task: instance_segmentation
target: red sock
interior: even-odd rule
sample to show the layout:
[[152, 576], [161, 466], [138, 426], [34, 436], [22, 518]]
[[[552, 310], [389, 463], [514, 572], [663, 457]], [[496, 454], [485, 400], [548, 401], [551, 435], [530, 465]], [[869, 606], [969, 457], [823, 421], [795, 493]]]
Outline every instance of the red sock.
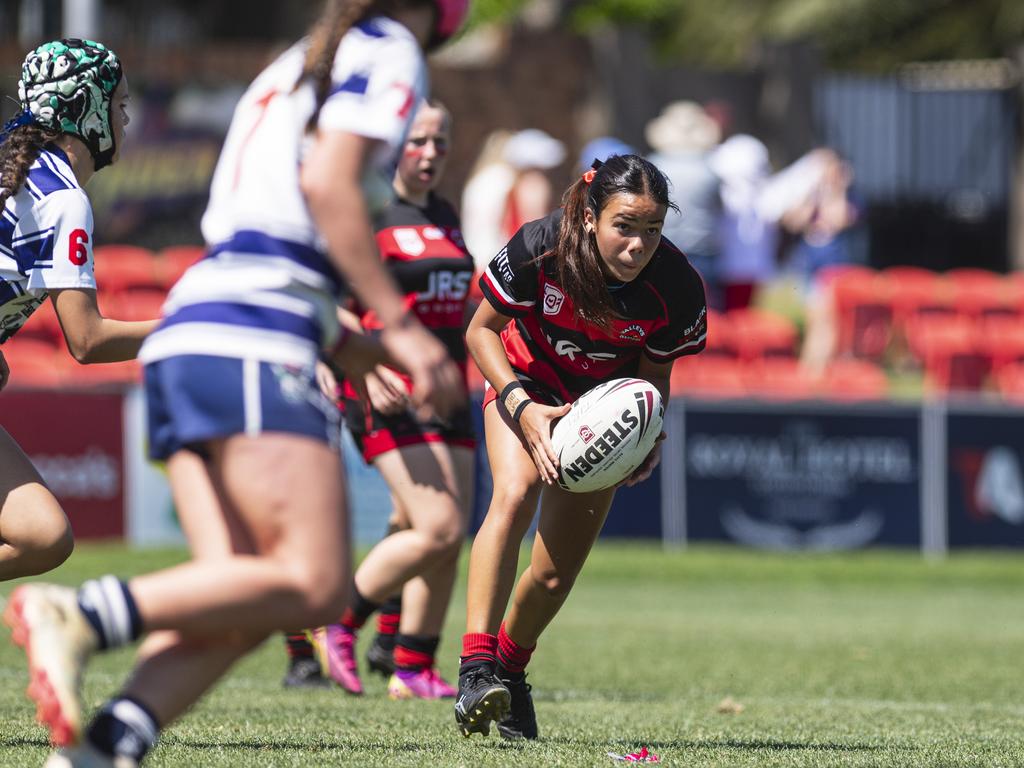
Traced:
[[286, 648], [289, 659], [304, 658], [311, 658], [313, 655], [313, 648], [304, 631], [298, 630], [285, 633]]
[[379, 635], [389, 635], [394, 636], [398, 631], [401, 615], [400, 613], [388, 613], [382, 612], [378, 614], [377, 623], [377, 627]]
[[463, 647], [461, 659], [461, 664], [480, 662], [486, 662], [492, 665], [496, 662], [498, 646], [498, 636], [485, 633], [468, 633], [463, 635]]
[[507, 634], [504, 621], [500, 627], [497, 637], [497, 655], [498, 663], [507, 671], [513, 673], [520, 673], [524, 671], [537, 645], [527, 648], [518, 644]]
[[400, 644], [396, 644], [394, 655], [394, 661], [396, 669], [411, 671], [417, 671], [431, 668], [434, 663], [434, 655], [409, 648]]

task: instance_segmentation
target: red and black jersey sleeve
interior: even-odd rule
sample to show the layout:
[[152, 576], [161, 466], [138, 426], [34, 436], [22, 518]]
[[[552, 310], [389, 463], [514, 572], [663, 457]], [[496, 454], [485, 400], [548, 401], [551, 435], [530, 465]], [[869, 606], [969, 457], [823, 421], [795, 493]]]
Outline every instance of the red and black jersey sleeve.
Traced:
[[528, 223], [519, 229], [506, 246], [490, 262], [480, 277], [479, 283], [482, 293], [496, 311], [507, 316], [522, 317], [533, 312], [537, 300], [539, 280], [538, 258], [552, 247], [557, 233], [557, 221], [550, 217]]
[[663, 240], [666, 258], [661, 261], [663, 268], [652, 288], [661, 295], [667, 311], [667, 323], [649, 335], [643, 350], [648, 358], [657, 363], [667, 363], [681, 356], [695, 354], [703, 350], [706, 344], [707, 326], [707, 312], [706, 299], [702, 280], [680, 251], [667, 240]]

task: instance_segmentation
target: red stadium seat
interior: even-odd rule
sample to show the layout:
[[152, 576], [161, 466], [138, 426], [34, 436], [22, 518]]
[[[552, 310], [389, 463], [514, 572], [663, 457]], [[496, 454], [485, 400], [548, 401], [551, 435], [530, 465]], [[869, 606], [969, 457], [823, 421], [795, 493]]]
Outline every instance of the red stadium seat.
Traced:
[[961, 268], [948, 271], [944, 276], [947, 283], [951, 286], [957, 311], [974, 318], [979, 318], [991, 315], [1017, 315], [1018, 305], [1011, 283], [1000, 275], [991, 271], [973, 268]]
[[872, 360], [881, 360], [890, 344], [893, 324], [892, 283], [874, 270], [864, 267], [848, 267], [835, 275], [829, 284], [832, 292], [836, 314], [838, 336], [836, 354], [841, 357], [849, 356]]
[[749, 393], [754, 397], [769, 400], [792, 400], [813, 398], [817, 396], [817, 381], [794, 359], [768, 357], [745, 364], [744, 378]]
[[54, 345], [63, 345], [63, 334], [51, 300], [47, 299], [33, 313], [26, 323], [18, 330], [15, 339], [32, 339], [46, 341]]
[[700, 355], [701, 359], [706, 359], [713, 356], [721, 356], [734, 358], [738, 355], [734, 330], [727, 315], [710, 309], [707, 312], [707, 323], [708, 331], [706, 348]]
[[979, 349], [986, 353], [991, 360], [993, 372], [997, 372], [1006, 365], [1024, 360], [1024, 320], [1015, 315], [989, 315], [981, 318], [977, 326], [976, 343]]
[[822, 394], [828, 399], [846, 401], [873, 400], [884, 399], [888, 393], [888, 379], [883, 369], [876, 364], [863, 360], [846, 359], [833, 361], [826, 370], [820, 384]]
[[206, 249], [202, 246], [186, 245], [188, 246], [174, 246], [163, 249], [157, 257], [157, 272], [160, 283], [167, 290], [177, 282], [187, 269], [203, 258]]
[[734, 344], [740, 358], [749, 361], [769, 357], [791, 357], [795, 355], [798, 335], [797, 328], [791, 320], [776, 314], [752, 308], [731, 310], [724, 316], [732, 329]]
[[936, 273], [916, 267], [890, 267], [881, 272], [891, 285], [890, 299], [892, 303], [895, 322], [899, 328], [904, 329], [910, 320], [919, 314], [954, 314], [956, 310], [952, 286]]
[[716, 356], [704, 357], [703, 353], [696, 356], [680, 358], [673, 365], [670, 382], [670, 388], [673, 395], [709, 399], [738, 398], [746, 396], [747, 390], [743, 375], [743, 365], [737, 361], [726, 357]]
[[59, 349], [51, 341], [29, 338], [22, 338], [19, 334], [0, 347], [10, 371], [10, 386], [15, 387], [48, 387], [61, 385], [63, 378], [61, 369]]
[[155, 255], [148, 249], [127, 245], [108, 245], [97, 247], [94, 252], [96, 278], [98, 290], [115, 293], [134, 288], [157, 288], [161, 285], [157, 272]]
[[122, 292], [112, 304], [109, 310], [109, 316], [115, 319], [133, 321], [138, 321], [158, 319], [162, 316], [162, 308], [167, 296], [166, 291], [161, 288], [140, 289], [142, 288]]
[[1024, 361], [1006, 365], [996, 372], [995, 379], [997, 389], [1004, 400], [1024, 406]]
[[975, 323], [964, 317], [918, 316], [908, 329], [908, 338], [912, 352], [923, 364], [926, 376], [926, 384], [930, 389], [941, 392], [964, 391], [977, 391], [982, 388], [992, 368], [992, 358], [978, 342], [978, 335]]

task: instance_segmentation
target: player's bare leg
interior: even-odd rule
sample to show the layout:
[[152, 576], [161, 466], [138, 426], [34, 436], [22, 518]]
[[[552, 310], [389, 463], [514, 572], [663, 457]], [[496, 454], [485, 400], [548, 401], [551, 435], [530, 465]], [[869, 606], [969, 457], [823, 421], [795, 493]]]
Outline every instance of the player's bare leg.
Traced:
[[7, 431], [0, 427], [0, 581], [43, 573], [59, 566], [70, 554], [73, 548], [73, 537], [69, 523], [59, 503], [31, 462]]

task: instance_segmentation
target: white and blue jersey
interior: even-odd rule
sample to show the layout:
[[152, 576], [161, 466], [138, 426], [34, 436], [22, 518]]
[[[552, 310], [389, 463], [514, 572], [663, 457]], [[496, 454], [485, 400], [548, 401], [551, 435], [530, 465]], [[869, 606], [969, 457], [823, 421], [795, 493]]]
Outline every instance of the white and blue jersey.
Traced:
[[12, 337], [53, 289], [95, 289], [92, 246], [93, 216], [88, 198], [79, 185], [65, 153], [52, 145], [43, 150], [30, 168], [25, 182], [15, 195], [8, 198], [0, 214], [0, 344]]
[[[313, 88], [308, 82], [295, 90], [304, 62], [308, 41], [301, 41], [283, 54], [254, 81], [238, 104], [212, 182], [210, 201], [201, 224], [209, 248], [207, 256], [187, 272], [172, 291], [164, 308], [165, 320], [144, 344], [139, 358], [148, 363], [179, 355], [206, 355], [245, 358], [286, 365], [313, 365], [320, 349], [331, 345], [338, 334], [336, 307], [341, 287], [340, 277], [329, 260], [300, 190], [300, 167], [310, 138], [305, 129], [315, 107]], [[389, 200], [397, 155], [426, 86], [426, 72], [419, 43], [404, 26], [386, 17], [375, 17], [352, 28], [343, 38], [334, 61], [331, 89], [317, 119], [319, 132], [344, 131], [379, 140], [363, 186], [372, 208]]]
[[[139, 352], [145, 366], [151, 457], [165, 458], [182, 449], [201, 451], [206, 440], [237, 434], [256, 435], [269, 431], [300, 434], [330, 443], [337, 435], [338, 409], [319, 392], [313, 373], [320, 350], [331, 345], [339, 334], [336, 308], [343, 283], [328, 257], [299, 187], [304, 151], [312, 140], [305, 130], [316, 105], [311, 83], [294, 88], [303, 68], [308, 42], [303, 40], [284, 53], [253, 82], [238, 104], [213, 179], [209, 204], [201, 223], [209, 253], [177, 282], [164, 306], [164, 319]], [[332, 71], [332, 85], [317, 119], [318, 132], [345, 132], [378, 140], [362, 184], [371, 212], [390, 200], [397, 157], [417, 107], [426, 92], [426, 70], [418, 40], [403, 26], [386, 17], [376, 17], [349, 29], [338, 48]]]

